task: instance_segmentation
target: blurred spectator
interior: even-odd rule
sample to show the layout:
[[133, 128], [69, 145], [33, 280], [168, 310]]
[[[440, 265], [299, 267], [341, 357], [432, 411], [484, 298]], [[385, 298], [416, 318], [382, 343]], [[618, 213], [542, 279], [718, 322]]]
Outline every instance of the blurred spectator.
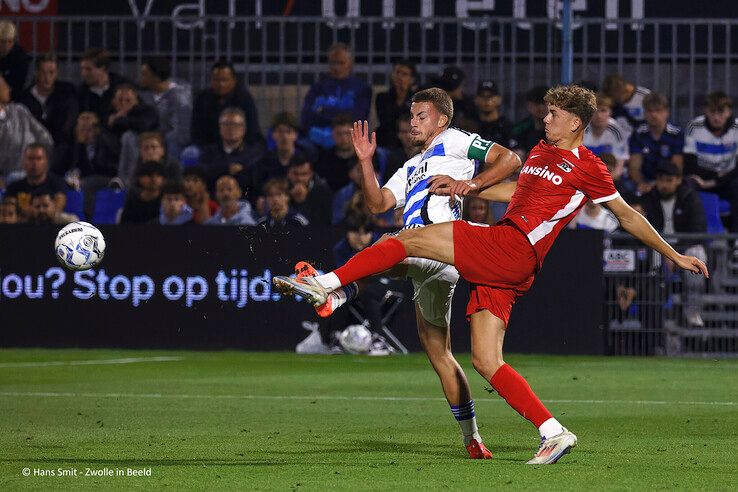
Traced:
[[262, 141], [262, 137], [259, 128], [258, 116], [256, 106], [250, 92], [238, 82], [233, 65], [225, 61], [219, 61], [214, 64], [211, 70], [210, 88], [204, 90], [196, 95], [193, 106], [191, 129], [191, 142], [201, 148], [206, 146], [220, 144], [219, 122], [222, 111], [229, 107], [236, 107], [242, 109], [246, 122], [246, 131], [245, 142], [251, 145]]
[[57, 80], [57, 60], [54, 54], [49, 53], [40, 55], [35, 62], [36, 71], [34, 84], [20, 95], [19, 101], [26, 106], [34, 117], [47, 128], [54, 142], [54, 149], [51, 168], [56, 169], [63, 164], [63, 160], [69, 153], [74, 138], [73, 132], [78, 113], [78, 103], [74, 86], [70, 83]]
[[643, 103], [645, 98], [651, 91], [643, 87], [637, 86], [626, 80], [621, 74], [613, 74], [606, 77], [603, 82], [602, 92], [611, 98], [614, 104], [612, 111], [612, 115], [621, 127], [627, 133], [626, 138], [640, 126], [644, 123], [645, 117], [644, 111], [645, 107]]
[[592, 200], [587, 200], [584, 206], [574, 219], [569, 227], [579, 229], [589, 229], [602, 230], [608, 233], [615, 231], [620, 226], [619, 222], [611, 212], [600, 204], [595, 204]]
[[476, 108], [476, 113], [473, 119], [470, 120], [470, 125], [466, 129], [477, 133], [483, 138], [497, 143], [504, 146], [509, 146], [510, 142], [512, 126], [511, 122], [504, 116], [500, 113], [502, 102], [502, 98], [496, 83], [494, 81], [488, 80], [480, 83], [474, 101]]
[[182, 82], [176, 82], [171, 79], [171, 66], [169, 60], [163, 57], [148, 57], [143, 60], [140, 71], [140, 80], [141, 86], [152, 93], [152, 102], [158, 114], [159, 130], [163, 135], [168, 156], [177, 157], [188, 143], [190, 138], [193, 100], [190, 87]]
[[451, 98], [453, 103], [453, 117], [450, 126], [464, 127], [463, 122], [472, 121], [474, 117], [475, 113], [474, 103], [470, 97], [464, 95], [463, 90], [463, 83], [465, 79], [465, 74], [461, 68], [450, 66], [445, 68], [441, 76], [434, 79], [433, 84], [447, 92]]
[[716, 193], [722, 198], [730, 202], [731, 211], [730, 232], [738, 233], [738, 167], [736, 163], [738, 152], [738, 119], [734, 119], [732, 111], [733, 101], [725, 92], [717, 91], [707, 96], [703, 115], [692, 120], [686, 130], [684, 154], [685, 173], [690, 181], [700, 190]]
[[21, 104], [10, 102], [10, 88], [2, 76], [0, 76], [0, 142], [2, 146], [0, 153], [0, 190], [3, 182], [8, 182], [19, 177], [17, 173], [20, 169], [24, 150], [29, 144], [36, 143], [42, 144], [48, 149], [53, 148], [53, 141], [50, 135], [43, 125], [36, 120], [25, 106]]
[[304, 216], [290, 207], [289, 183], [286, 179], [280, 178], [272, 178], [265, 183], [263, 191], [265, 196], [268, 209], [268, 214], [259, 219], [258, 224], [263, 227], [268, 231], [277, 232], [289, 232], [303, 227], [309, 225], [308, 219]]
[[64, 225], [80, 220], [76, 215], [64, 212], [60, 209], [58, 209], [53, 196], [46, 190], [40, 190], [33, 193], [31, 201], [31, 208], [32, 212], [31, 221], [36, 224], [51, 224]]
[[545, 131], [543, 121], [548, 112], [548, 107], [544, 100], [545, 95], [548, 90], [547, 86], [535, 86], [526, 93], [526, 108], [528, 116], [513, 126], [511, 133], [512, 139], [510, 144], [512, 149], [516, 151], [521, 155], [521, 159], [525, 161], [525, 157], [530, 150], [542, 140], [545, 140]]
[[299, 133], [299, 127], [297, 119], [292, 113], [286, 112], [275, 114], [271, 127], [271, 135], [276, 145], [275, 149], [267, 151], [259, 164], [260, 183], [263, 183], [272, 178], [277, 177], [285, 177], [290, 164], [299, 151], [297, 144]]
[[489, 202], [481, 198], [473, 196], [465, 197], [464, 204], [464, 215], [463, 219], [475, 223], [492, 225], [496, 222]]
[[636, 200], [636, 190], [634, 182], [628, 179], [626, 174], [623, 168], [618, 166], [618, 162], [615, 156], [610, 153], [603, 153], [598, 156], [606, 166], [611, 175], [615, 187], [622, 197], [627, 203], [632, 205]]
[[122, 212], [120, 223], [133, 223], [142, 224], [150, 222], [159, 216], [161, 204], [161, 193], [164, 180], [163, 174], [164, 172], [163, 166], [160, 162], [152, 161], [151, 162], [145, 161], [140, 165], [136, 171], [136, 178], [137, 186], [129, 191]]
[[19, 223], [20, 218], [18, 213], [17, 200], [15, 197], [8, 197], [4, 197], [0, 203], [0, 224], [15, 224]]
[[[361, 192], [362, 188], [361, 184], [362, 178], [361, 168], [358, 161], [354, 160], [349, 171], [349, 183], [335, 193], [332, 200], [332, 224], [339, 224], [351, 210], [352, 202], [355, 206], [356, 194]], [[389, 211], [378, 215], [369, 215], [375, 224], [391, 227], [393, 220], [393, 211]], [[362, 201], [360, 209], [364, 214], [364, 204]], [[378, 172], [375, 166], [375, 175]], [[363, 201], [363, 192], [361, 196]]]
[[58, 210], [63, 210], [66, 203], [66, 192], [67, 186], [63, 180], [49, 172], [49, 158], [46, 145], [38, 143], [31, 143], [25, 149], [23, 153], [22, 167], [25, 172], [25, 177], [8, 185], [5, 196], [16, 198], [19, 212], [23, 220], [29, 219], [32, 215], [31, 199], [34, 194], [42, 191], [50, 194], [54, 199]]
[[220, 177], [216, 182], [216, 197], [219, 204], [220, 208], [206, 223], [210, 225], [245, 225], [252, 226], [257, 224], [253, 216], [251, 204], [246, 200], [242, 199], [242, 191], [237, 181], [233, 176], [226, 175]]
[[120, 163], [118, 169], [118, 176], [126, 188], [128, 188], [134, 185], [136, 168], [143, 162], [149, 162], [153, 161], [161, 163], [165, 180], [179, 180], [181, 172], [179, 161], [171, 156], [167, 155], [163, 137], [161, 133], [154, 131], [146, 131], [137, 136], [137, 147], [130, 151], [121, 154]]
[[112, 101], [112, 110], [106, 121], [108, 129], [114, 134], [120, 138], [125, 132], [130, 131], [136, 134], [149, 131], [155, 131], [158, 127], [158, 115], [155, 108], [144, 103], [140, 99], [137, 89], [132, 85], [128, 83], [122, 83], [117, 86]]
[[312, 225], [331, 225], [331, 214], [332, 192], [323, 179], [315, 174], [311, 162], [303, 157], [292, 160], [287, 175], [290, 186], [289, 191], [292, 207], [307, 218]]
[[193, 221], [197, 224], [202, 224], [206, 222], [218, 211], [218, 204], [212, 200], [208, 191], [206, 173], [201, 167], [195, 166], [186, 168], [183, 172], [183, 182], [185, 198], [188, 206], [193, 210]]
[[334, 143], [331, 138], [332, 121], [338, 114], [349, 113], [351, 121], [368, 119], [372, 95], [371, 87], [365, 82], [352, 74], [353, 68], [353, 57], [350, 49], [345, 43], [337, 43], [329, 48], [328, 53], [329, 75], [311, 86], [305, 98], [301, 116], [301, 124], [303, 131], [307, 132], [310, 140], [323, 148], [331, 148]]
[[626, 162], [630, 157], [629, 153], [627, 136], [625, 132], [611, 116], [612, 98], [603, 94], [597, 94], [597, 110], [593, 115], [584, 133], [584, 145], [596, 155], [601, 156], [604, 152], [613, 155], [616, 159], [618, 177], [622, 174]]
[[317, 161], [315, 164], [315, 170], [319, 176], [325, 179], [331, 190], [336, 191], [346, 185], [349, 181], [348, 172], [353, 165], [356, 158], [351, 136], [353, 127], [353, 121], [350, 114], [340, 114], [333, 119], [332, 124], [332, 137], [335, 144], [333, 148], [321, 150]]
[[180, 225], [193, 223], [193, 211], [186, 203], [184, 187], [180, 181], [167, 181], [162, 188], [161, 197], [161, 206], [159, 216], [154, 222], [163, 225]]
[[397, 170], [401, 168], [410, 158], [414, 156], [420, 151], [420, 147], [413, 144], [411, 137], [411, 123], [410, 125], [411, 116], [409, 112], [401, 114], [397, 122], [397, 137], [400, 143], [399, 147], [392, 150], [387, 158], [387, 162], [382, 179], [383, 182], [387, 182]]
[[250, 199], [257, 197], [256, 186], [258, 179], [258, 172], [257, 165], [264, 153], [263, 146], [259, 143], [249, 144], [244, 140], [247, 133], [247, 123], [243, 109], [235, 107], [224, 108], [219, 120], [220, 136], [219, 143], [208, 146], [204, 148], [200, 161], [208, 174], [210, 183], [214, 183], [217, 178], [224, 175], [234, 176], [238, 181], [240, 187]]
[[647, 193], [653, 186], [656, 167], [662, 160], [670, 160], [683, 170], [683, 160], [684, 134], [680, 128], [669, 123], [670, 112], [667, 99], [659, 93], [650, 93], [644, 97], [643, 104], [646, 123], [641, 125], [630, 137], [629, 144], [631, 156], [628, 163], [628, 169], [630, 177], [636, 184], [640, 193]]
[[10, 87], [12, 100], [18, 100], [25, 86], [30, 62], [30, 57], [17, 42], [17, 30], [15, 25], [11, 21], [5, 20], [0, 20], [0, 74], [6, 81]]
[[112, 102], [117, 86], [128, 81], [123, 77], [108, 70], [110, 61], [108, 52], [102, 48], [90, 48], [85, 53], [80, 62], [80, 74], [82, 81], [79, 90], [79, 111], [92, 111], [97, 114], [100, 121], [107, 123], [112, 106]]
[[375, 102], [376, 112], [379, 126], [376, 128], [377, 146], [393, 149], [398, 148], [401, 144], [397, 136], [397, 123], [402, 114], [408, 113], [410, 109], [412, 96], [417, 89], [417, 71], [415, 65], [408, 60], [400, 60], [394, 63], [390, 78], [391, 85], [388, 91], [377, 94]]

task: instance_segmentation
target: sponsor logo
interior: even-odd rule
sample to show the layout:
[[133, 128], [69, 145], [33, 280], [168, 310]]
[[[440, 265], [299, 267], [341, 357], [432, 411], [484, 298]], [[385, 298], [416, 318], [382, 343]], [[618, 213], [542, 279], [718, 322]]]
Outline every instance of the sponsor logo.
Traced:
[[542, 167], [526, 166], [521, 170], [521, 174], [528, 174], [541, 177], [551, 182], [555, 185], [561, 185], [563, 181], [562, 177], [556, 174], [550, 170], [548, 166]]

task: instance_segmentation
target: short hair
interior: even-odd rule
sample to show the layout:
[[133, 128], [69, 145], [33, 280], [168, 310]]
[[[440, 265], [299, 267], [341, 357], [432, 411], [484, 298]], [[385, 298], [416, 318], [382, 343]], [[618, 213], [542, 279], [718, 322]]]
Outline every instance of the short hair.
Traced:
[[139, 89], [133, 84], [129, 82], [124, 82], [117, 85], [114, 90], [114, 94], [120, 91], [132, 91], [138, 97], [139, 93]]
[[310, 158], [305, 153], [298, 152], [293, 155], [288, 164], [289, 168], [298, 167], [306, 164], [310, 164], [311, 168], [313, 167], [313, 163]]
[[136, 177], [143, 176], [151, 176], [157, 174], [164, 177], [164, 168], [163, 164], [157, 161], [146, 161], [139, 164], [135, 172]]
[[207, 183], [207, 174], [204, 168], [198, 165], [194, 165], [186, 168], [182, 171], [182, 175], [183, 179], [190, 177], [194, 177], [198, 179], [204, 183]]
[[722, 110], [726, 108], [732, 108], [733, 104], [733, 100], [728, 94], [723, 91], [714, 91], [706, 96], [705, 101], [705, 105], [708, 109], [715, 110]]
[[603, 81], [602, 88], [602, 92], [616, 100], [618, 95], [623, 91], [628, 83], [626, 79], [622, 75], [615, 73], [616, 74], [611, 74], [605, 77]]
[[11, 39], [15, 40], [17, 35], [17, 30], [15, 25], [13, 22], [6, 20], [2, 20], [0, 23], [0, 40], [6, 40]]
[[349, 45], [345, 43], [341, 42], [336, 42], [328, 48], [327, 53], [329, 54], [335, 51], [344, 51], [348, 53], [350, 57], [354, 57], [351, 49]]
[[167, 194], [171, 195], [175, 195], [177, 194], [182, 195], [186, 194], [185, 193], [184, 187], [181, 181], [177, 180], [170, 180], [165, 183], [162, 188], [161, 192], [162, 196]]
[[99, 126], [100, 125], [100, 121], [99, 117], [96, 113], [89, 111], [82, 111], [84, 112], [80, 112], [77, 118], [77, 123], [81, 120], [90, 120], [94, 121], [94, 124]]
[[549, 89], [544, 97], [544, 101], [550, 105], [556, 106], [578, 117], [582, 123], [582, 129], [587, 126], [597, 108], [596, 98], [595, 94], [591, 90], [575, 85], [570, 85], [566, 86], [559, 86]]
[[110, 57], [108, 51], [103, 48], [98, 47], [94, 47], [89, 49], [83, 54], [82, 59], [89, 61], [98, 68], [108, 69], [110, 61]]
[[153, 74], [162, 81], [168, 80], [171, 76], [171, 64], [169, 59], [164, 57], [149, 56], [142, 59], [142, 65], [146, 65]]
[[453, 102], [447, 92], [442, 89], [436, 87], [432, 87], [415, 93], [412, 98], [412, 103], [427, 102], [431, 103], [440, 113], [447, 116], [449, 125], [453, 117]]
[[606, 106], [610, 108], [614, 107], [613, 106], [613, 98], [608, 95], [601, 92], [596, 94], [596, 103], [598, 107], [601, 106]]
[[34, 150], [38, 149], [42, 150], [44, 154], [47, 159], [49, 158], [49, 150], [43, 143], [37, 142], [32, 142], [25, 146], [23, 150], [24, 157], [26, 153], [32, 150]]
[[343, 223], [347, 231], [358, 232], [358, 231], [371, 232], [374, 230], [374, 225], [371, 219], [367, 214], [349, 210], [344, 218]]
[[232, 63], [224, 59], [219, 59], [221, 60], [216, 61], [211, 68], [211, 73], [217, 70], [228, 69], [232, 74], [236, 78], [236, 72], [234, 67]]
[[286, 195], [289, 195], [289, 182], [284, 178], [270, 178], [263, 186], [263, 194], [268, 195], [273, 188], [280, 192]]
[[51, 52], [41, 54], [36, 58], [35, 63], [36, 70], [40, 69], [42, 64], [47, 63], [52, 63], [57, 64], [57, 58], [56, 53]]
[[243, 109], [235, 106], [231, 106], [224, 108], [221, 112], [219, 116], [219, 120], [224, 117], [229, 116], [240, 116], [246, 123], [246, 118], [245, 113]]
[[150, 140], [157, 140], [164, 147], [164, 139], [161, 133], [156, 131], [149, 131], [147, 132], [142, 132], [138, 137], [138, 144], [140, 145], [144, 142]]
[[657, 92], [652, 92], [643, 97], [642, 105], [644, 109], [650, 108], [655, 109], [669, 109], [669, 104], [668, 100], [664, 95]]
[[338, 113], [331, 121], [331, 128], [335, 128], [341, 126], [353, 126], [354, 121], [352, 113]]
[[298, 132], [300, 131], [299, 123], [297, 117], [293, 113], [289, 112], [280, 112], [275, 115], [272, 121], [271, 129], [275, 129], [279, 126], [287, 126]]

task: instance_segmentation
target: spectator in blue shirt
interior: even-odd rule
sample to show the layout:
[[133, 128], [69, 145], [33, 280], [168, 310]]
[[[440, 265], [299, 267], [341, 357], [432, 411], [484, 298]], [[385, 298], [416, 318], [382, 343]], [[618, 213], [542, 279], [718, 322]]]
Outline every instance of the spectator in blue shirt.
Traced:
[[252, 208], [250, 204], [247, 200], [242, 199], [242, 192], [240, 187], [236, 178], [230, 175], [220, 176], [216, 182], [216, 198], [221, 208], [206, 223], [210, 225], [257, 225], [253, 217]]

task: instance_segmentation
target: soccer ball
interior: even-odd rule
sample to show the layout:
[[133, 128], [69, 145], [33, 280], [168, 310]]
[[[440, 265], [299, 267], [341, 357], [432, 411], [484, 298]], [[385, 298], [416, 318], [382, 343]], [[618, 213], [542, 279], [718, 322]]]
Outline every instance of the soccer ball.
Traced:
[[101, 232], [94, 226], [86, 222], [79, 221], [70, 223], [60, 230], [55, 241], [55, 250], [57, 258], [64, 267], [73, 270], [87, 270], [96, 266], [102, 261], [105, 250], [105, 241]]
[[345, 351], [354, 354], [365, 354], [370, 351], [373, 337], [371, 331], [363, 325], [359, 324], [349, 326], [339, 333], [338, 337], [338, 341]]

